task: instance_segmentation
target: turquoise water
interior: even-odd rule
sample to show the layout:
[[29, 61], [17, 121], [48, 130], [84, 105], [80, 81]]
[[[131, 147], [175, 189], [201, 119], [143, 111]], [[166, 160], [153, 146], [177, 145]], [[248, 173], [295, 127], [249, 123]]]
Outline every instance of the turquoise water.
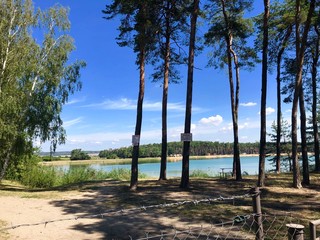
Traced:
[[[218, 175], [222, 168], [228, 169], [224, 171], [231, 171], [227, 168], [232, 168], [233, 158], [229, 158], [224, 158], [204, 159], [194, 160], [190, 160], [190, 172], [196, 170], [200, 170], [205, 172], [211, 175]], [[259, 157], [241, 157], [241, 166], [242, 172], [246, 172], [251, 175], [258, 175], [258, 169]], [[144, 173], [150, 177], [158, 177], [160, 170], [160, 163], [144, 163], [139, 165], [139, 172]], [[167, 177], [180, 177], [181, 175], [182, 161], [178, 161], [176, 162], [171, 162], [167, 163]], [[109, 171], [113, 169], [122, 168], [131, 169], [131, 164], [116, 165], [92, 164], [91, 167], [98, 170]], [[273, 169], [269, 161], [266, 160], [266, 171]]]

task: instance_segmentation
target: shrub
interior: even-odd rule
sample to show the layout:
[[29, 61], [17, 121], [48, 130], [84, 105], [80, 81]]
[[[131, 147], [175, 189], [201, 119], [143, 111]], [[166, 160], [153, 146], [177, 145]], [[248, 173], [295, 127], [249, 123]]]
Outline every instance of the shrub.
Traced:
[[20, 180], [21, 183], [32, 188], [49, 188], [54, 186], [57, 180], [57, 171], [54, 167], [36, 166], [31, 166], [24, 171], [22, 172]]
[[75, 149], [71, 151], [71, 155], [70, 159], [73, 160], [88, 160], [92, 158], [88, 155], [88, 154], [84, 152], [80, 149]]

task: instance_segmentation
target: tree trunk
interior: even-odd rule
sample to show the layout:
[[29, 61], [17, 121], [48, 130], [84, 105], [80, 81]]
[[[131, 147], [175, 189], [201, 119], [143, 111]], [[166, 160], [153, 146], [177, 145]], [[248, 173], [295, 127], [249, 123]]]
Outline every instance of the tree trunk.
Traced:
[[[194, 56], [196, 36], [197, 19], [199, 12], [199, 0], [193, 0], [193, 9], [191, 19], [191, 27], [189, 47], [188, 68], [187, 94], [186, 101], [185, 125], [185, 129], [184, 133], [189, 134], [191, 133], [191, 129], [192, 97], [193, 82], [194, 60]], [[181, 182], [180, 184], [180, 188], [189, 188], [189, 165], [190, 145], [190, 141], [184, 141], [183, 146], [182, 172]]]
[[279, 53], [278, 55], [277, 64], [277, 78], [276, 76], [277, 82], [277, 127], [276, 146], [276, 173], [279, 174], [280, 174], [281, 162], [281, 133], [282, 129], [281, 122], [282, 117], [281, 102], [281, 77], [280, 79], [281, 71], [281, 64], [282, 54]]
[[299, 23], [300, 19], [300, 0], [296, 0], [296, 47], [297, 71], [296, 75], [294, 95], [292, 109], [292, 148], [293, 170], [293, 187], [298, 188], [302, 188], [300, 177], [300, 170], [299, 166], [297, 148], [298, 144], [297, 137], [297, 117], [298, 103], [300, 94], [302, 87], [302, 74], [303, 70], [304, 54], [306, 46], [312, 16], [314, 11], [315, 5], [315, 0], [311, 0], [307, 20], [305, 24], [302, 40], [300, 41]]
[[317, 26], [315, 26], [315, 30], [317, 34], [317, 40], [315, 48], [315, 52], [313, 56], [312, 73], [312, 97], [313, 101], [312, 102], [312, 120], [313, 132], [314, 144], [315, 164], [315, 172], [320, 172], [320, 168], [319, 147], [319, 138], [317, 118], [317, 76], [318, 74], [317, 67], [319, 59], [319, 49], [320, 35]]
[[301, 144], [302, 157], [303, 167], [303, 183], [307, 185], [311, 184], [310, 183], [309, 170], [308, 156], [307, 147], [306, 126], [306, 115], [304, 103], [304, 94], [303, 87], [300, 92], [299, 100], [300, 112], [300, 120]]
[[270, 4], [269, 0], [264, 0], [264, 9], [263, 32], [263, 42], [262, 65], [262, 78], [261, 101], [261, 107], [260, 116], [261, 120], [260, 133], [260, 137], [259, 160], [259, 167], [258, 186], [263, 187], [265, 183], [265, 168], [266, 146], [266, 107], [267, 87], [267, 83], [268, 61], [268, 31], [270, 8]]
[[[240, 83], [239, 68], [237, 54], [233, 51], [232, 46], [233, 37], [231, 32], [229, 32], [226, 38], [227, 46], [228, 69], [229, 81], [230, 92], [232, 117], [233, 127], [234, 142], [233, 147], [233, 176], [236, 176], [236, 180], [241, 180], [242, 178], [241, 174], [240, 155], [239, 145], [238, 132], [238, 117], [239, 95]], [[228, 30], [229, 28], [229, 21], [225, 6], [225, 1], [221, 0], [223, 14]], [[234, 94], [234, 84], [233, 80], [232, 61], [232, 55], [233, 57], [236, 70], [236, 94]]]
[[[140, 51], [139, 61], [140, 71], [139, 92], [138, 100], [137, 105], [137, 115], [136, 119], [135, 136], [136, 136], [140, 139], [142, 122], [143, 104], [144, 95], [145, 81], [145, 55], [146, 55], [144, 46]], [[139, 151], [139, 147], [140, 143], [139, 142], [135, 144], [134, 144], [132, 152], [131, 178], [130, 189], [132, 190], [136, 190], [138, 185], [138, 165]]]
[[8, 169], [10, 159], [9, 154], [10, 151], [8, 151], [6, 158], [5, 157], [4, 162], [1, 170], [0, 177], [0, 183], [4, 178], [6, 173], [7, 167]]
[[160, 175], [159, 180], [166, 180], [167, 155], [167, 110], [168, 88], [169, 78], [170, 56], [170, 35], [171, 31], [170, 26], [170, 1], [167, 2], [166, 19], [166, 33], [165, 54], [165, 63], [164, 78], [163, 89], [162, 110], [162, 141], [161, 156], [161, 160]]
[[233, 176], [236, 176], [237, 174], [237, 164], [238, 160], [237, 159], [238, 137], [237, 133], [238, 129], [238, 127], [236, 119], [237, 119], [235, 111], [235, 103], [234, 98], [235, 100], [234, 93], [234, 84], [233, 80], [232, 63], [232, 59], [229, 46], [230, 47], [231, 45], [229, 39], [227, 39], [228, 44], [228, 54], [227, 52], [228, 60], [228, 68], [229, 84], [230, 100], [232, 117], [233, 129], [234, 142], [233, 145]]
[[292, 32], [292, 25], [290, 25], [288, 29], [285, 37], [282, 43], [281, 49], [280, 50], [277, 56], [277, 74], [276, 78], [277, 84], [277, 127], [276, 148], [276, 173], [280, 174], [281, 168], [281, 138], [282, 128], [281, 124], [282, 120], [281, 95], [281, 68], [282, 56], [287, 45], [287, 44]]
[[231, 51], [233, 55], [234, 62], [236, 70], [236, 89], [235, 104], [234, 108], [235, 114], [234, 112], [235, 117], [234, 130], [234, 160], [236, 163], [236, 180], [242, 180], [241, 168], [240, 153], [239, 141], [238, 130], [238, 116], [239, 102], [240, 82], [240, 78], [239, 67], [238, 58], [231, 46]]

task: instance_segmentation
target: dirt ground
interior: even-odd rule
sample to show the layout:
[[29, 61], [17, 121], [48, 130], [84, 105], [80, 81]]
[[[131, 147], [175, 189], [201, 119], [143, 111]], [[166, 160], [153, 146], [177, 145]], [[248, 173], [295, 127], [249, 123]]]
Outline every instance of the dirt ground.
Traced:
[[[214, 206], [199, 206], [167, 207], [143, 208], [149, 206], [186, 201], [192, 201], [211, 198], [227, 197], [246, 194], [256, 181], [252, 179], [243, 180], [239, 184], [232, 180], [192, 180], [190, 190], [179, 190], [179, 181], [174, 179], [163, 182], [152, 180], [140, 181], [138, 190], [133, 192], [128, 190], [128, 182], [108, 181], [92, 182], [49, 191], [41, 190], [30, 190], [4, 182], [0, 187], [0, 239], [10, 240], [59, 239], [75, 239], [79, 240], [92, 239], [138, 239], [146, 237], [147, 232], [160, 235], [162, 231], [166, 231], [211, 225], [223, 220], [227, 220], [242, 213], [250, 214], [252, 210], [250, 198], [231, 203], [231, 207], [222, 205]], [[320, 196], [318, 188], [297, 190], [281, 186], [279, 187], [262, 189], [264, 196], [268, 198], [268, 202], [263, 202], [263, 209], [268, 212], [290, 211], [300, 214], [295, 210], [302, 209], [301, 215], [317, 213], [312, 218], [320, 217]], [[297, 207], [296, 201], [302, 201]]]

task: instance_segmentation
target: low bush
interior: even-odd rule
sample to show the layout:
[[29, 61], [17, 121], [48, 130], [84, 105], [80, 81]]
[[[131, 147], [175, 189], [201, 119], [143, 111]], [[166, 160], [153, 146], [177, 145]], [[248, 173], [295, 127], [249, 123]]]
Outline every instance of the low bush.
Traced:
[[29, 168], [22, 172], [20, 179], [20, 182], [24, 185], [28, 186], [32, 188], [46, 188], [53, 187], [55, 184], [57, 177], [57, 172], [55, 168], [51, 167], [38, 166], [34, 166]]

